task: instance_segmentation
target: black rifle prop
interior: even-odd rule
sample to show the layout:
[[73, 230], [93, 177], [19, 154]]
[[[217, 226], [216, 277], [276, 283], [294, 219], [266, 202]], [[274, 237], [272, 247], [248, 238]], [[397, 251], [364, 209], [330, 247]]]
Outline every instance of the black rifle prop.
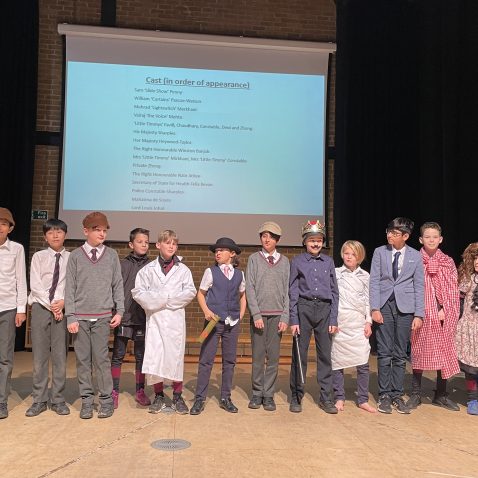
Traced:
[[299, 334], [295, 333], [293, 336], [294, 347], [296, 355], [297, 360], [296, 361], [299, 373], [300, 381], [303, 386], [305, 383], [304, 375], [302, 366], [300, 353], [299, 346]]

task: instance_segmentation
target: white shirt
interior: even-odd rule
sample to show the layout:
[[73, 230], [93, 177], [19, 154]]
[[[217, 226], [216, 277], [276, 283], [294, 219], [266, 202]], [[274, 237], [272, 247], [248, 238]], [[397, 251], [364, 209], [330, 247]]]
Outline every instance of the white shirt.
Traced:
[[[33, 256], [30, 269], [30, 287], [31, 291], [28, 300], [29, 305], [35, 303], [39, 303], [50, 311], [49, 291], [52, 285], [53, 276], [56, 260], [56, 251], [50, 248], [36, 252]], [[70, 252], [63, 248], [63, 250], [59, 251], [60, 255], [59, 266], [59, 278], [56, 290], [54, 295], [53, 302], [64, 299], [65, 279], [67, 264]]]
[[392, 247], [392, 265], [395, 255], [396, 252], [400, 252], [401, 253], [398, 259], [398, 274], [400, 275], [404, 261], [404, 258], [406, 250], [406, 246], [405, 245], [402, 249], [398, 250]]
[[24, 247], [20, 244], [8, 239], [0, 247], [0, 312], [16, 309], [18, 313], [26, 313], [27, 290], [25, 260]]
[[97, 255], [96, 253], [97, 261], [104, 251], [105, 245], [101, 244], [95, 247], [91, 246], [87, 241], [83, 246], [83, 248], [90, 259], [92, 259], [92, 256], [91, 251], [94, 249], [98, 250], [97, 251]]
[[280, 253], [275, 250], [270, 254], [266, 251], [263, 249], [262, 248], [261, 252], [265, 259], [268, 260], [268, 257], [271, 256], [274, 258], [274, 264], [276, 264], [280, 257]]
[[[213, 277], [211, 269], [207, 268], [204, 273], [200, 285], [200, 289], [206, 291], [213, 286]], [[228, 279], [231, 280], [233, 276], [234, 267], [230, 264], [221, 264], [219, 267], [223, 273], [226, 268], [229, 268]], [[244, 274], [241, 270], [242, 280], [239, 289], [240, 294], [245, 291], [245, 281]]]

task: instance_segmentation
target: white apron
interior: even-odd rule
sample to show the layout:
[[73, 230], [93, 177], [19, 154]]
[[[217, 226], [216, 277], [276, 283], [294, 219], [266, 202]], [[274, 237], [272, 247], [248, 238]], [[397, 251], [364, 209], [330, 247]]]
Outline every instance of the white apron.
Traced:
[[184, 308], [192, 301], [196, 294], [191, 272], [188, 267], [180, 262], [175, 264], [165, 277], [159, 262], [155, 260], [143, 267], [138, 273], [136, 278], [135, 287], [132, 291], [133, 299], [142, 306], [146, 314], [145, 350], [142, 371], [146, 376], [148, 386], [166, 379], [173, 381], [183, 381], [184, 357], [186, 336], [185, 313]]
[[335, 269], [339, 291], [339, 298], [338, 321], [339, 332], [332, 337], [332, 369], [337, 370], [362, 365], [368, 362], [370, 351], [369, 339], [365, 337], [364, 332], [365, 322], [371, 322], [369, 303], [369, 274], [359, 267], [355, 271], [351, 271], [344, 266]]

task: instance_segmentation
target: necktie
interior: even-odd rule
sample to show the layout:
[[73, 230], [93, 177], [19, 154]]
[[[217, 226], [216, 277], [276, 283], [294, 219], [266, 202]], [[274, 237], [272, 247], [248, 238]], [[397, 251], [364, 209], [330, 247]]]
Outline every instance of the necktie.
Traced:
[[49, 298], [50, 304], [52, 301], [58, 284], [59, 278], [59, 262], [61, 255], [60, 253], [55, 253], [55, 259], [56, 257], [53, 275], [51, 288], [49, 290]]
[[227, 277], [225, 278], [229, 278], [229, 273], [230, 271], [228, 266], [225, 266], [223, 271], [225, 276]]
[[274, 264], [274, 257], [271, 255], [270, 254], [267, 258], [268, 262], [272, 265]]
[[394, 256], [393, 262], [392, 265], [392, 271], [393, 279], [396, 280], [398, 276], [398, 272], [399, 266], [398, 268], [399, 258], [402, 252], [396, 252]]
[[94, 248], [91, 251], [92, 259], [95, 263], [97, 260], [97, 250], [98, 249]]

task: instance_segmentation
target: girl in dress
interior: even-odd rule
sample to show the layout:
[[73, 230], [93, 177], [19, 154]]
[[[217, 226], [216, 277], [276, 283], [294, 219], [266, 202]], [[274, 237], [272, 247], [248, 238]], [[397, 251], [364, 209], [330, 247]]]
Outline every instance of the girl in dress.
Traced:
[[344, 243], [341, 249], [341, 256], [344, 263], [342, 267], [336, 269], [336, 274], [339, 291], [338, 333], [333, 336], [332, 343], [332, 363], [334, 390], [337, 410], [343, 411], [345, 399], [344, 386], [344, 368], [357, 367], [357, 383], [358, 407], [368, 412], [375, 413], [376, 409], [368, 403], [369, 369], [368, 361], [370, 352], [369, 338], [372, 332], [371, 327], [372, 322], [369, 304], [369, 273], [363, 270], [360, 266], [365, 257], [365, 248], [359, 241], [349, 240]]
[[458, 269], [459, 277], [459, 284], [460, 292], [464, 300], [462, 317], [458, 322], [455, 340], [458, 358], [461, 370], [465, 373], [466, 386], [468, 394], [467, 413], [471, 415], [478, 415], [478, 393], [477, 389], [478, 373], [478, 257], [478, 241], [469, 245], [465, 250], [462, 256], [463, 260]]

